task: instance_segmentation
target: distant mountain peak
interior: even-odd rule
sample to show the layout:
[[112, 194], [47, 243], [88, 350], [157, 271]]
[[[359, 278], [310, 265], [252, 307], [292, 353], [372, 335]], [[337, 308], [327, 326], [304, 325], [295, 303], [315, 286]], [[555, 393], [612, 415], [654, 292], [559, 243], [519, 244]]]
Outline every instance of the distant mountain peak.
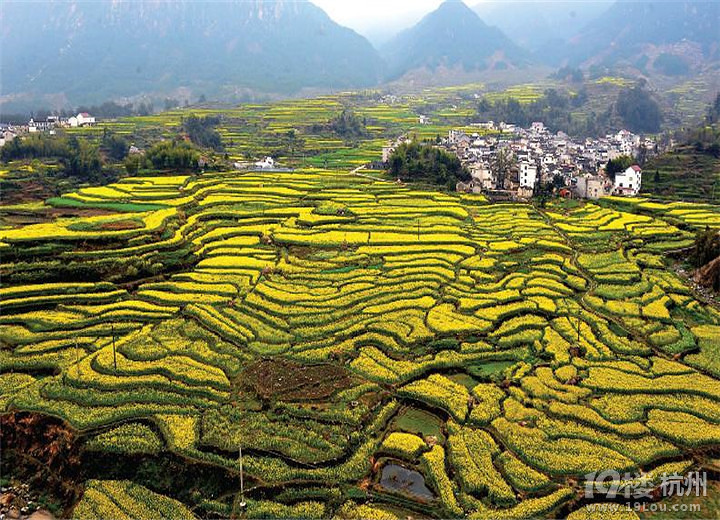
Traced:
[[446, 0], [437, 8], [436, 12], [450, 11], [451, 10], [454, 12], [465, 12], [472, 11], [463, 0]]
[[383, 47], [382, 52], [387, 61], [392, 76], [397, 77], [415, 69], [445, 67], [450, 68], [461, 67], [466, 71], [474, 71], [486, 69], [502, 63], [502, 67], [515, 66], [525, 63], [527, 55], [499, 30], [484, 23], [476, 13], [460, 0], [446, 0], [434, 11], [428, 14], [416, 25], [400, 34]]

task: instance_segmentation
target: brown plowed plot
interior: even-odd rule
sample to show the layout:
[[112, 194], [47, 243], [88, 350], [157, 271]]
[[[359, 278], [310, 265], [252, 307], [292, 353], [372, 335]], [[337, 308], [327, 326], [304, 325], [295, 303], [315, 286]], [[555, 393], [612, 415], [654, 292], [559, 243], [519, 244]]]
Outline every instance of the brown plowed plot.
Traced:
[[354, 384], [349, 373], [342, 368], [331, 365], [316, 365], [306, 366], [284, 360], [263, 360], [248, 368], [244, 373], [247, 377], [246, 381], [261, 398], [266, 399], [273, 398], [284, 401], [309, 400], [319, 400], [328, 398], [336, 391], [350, 387]]
[[3, 185], [2, 201], [2, 205], [10, 205], [44, 201], [51, 197], [58, 195], [51, 188], [39, 182], [32, 180], [25, 180], [18, 182], [8, 182]]
[[116, 221], [104, 223], [100, 226], [100, 230], [120, 231], [118, 230], [131, 230], [140, 228], [144, 225], [140, 222], [131, 220], [122, 220], [120, 221]]
[[[7, 211], [0, 204], [0, 210], [2, 210], [2, 223], [12, 226], [20, 226], [50, 222], [58, 218], [86, 217], [113, 215], [118, 213], [110, 210], [96, 209], [72, 208], [55, 208], [49, 207], [24, 211]], [[4, 194], [2, 204], [10, 204], [10, 202], [4, 200]], [[123, 228], [126, 229], [134, 229], [138, 226], [131, 228]]]

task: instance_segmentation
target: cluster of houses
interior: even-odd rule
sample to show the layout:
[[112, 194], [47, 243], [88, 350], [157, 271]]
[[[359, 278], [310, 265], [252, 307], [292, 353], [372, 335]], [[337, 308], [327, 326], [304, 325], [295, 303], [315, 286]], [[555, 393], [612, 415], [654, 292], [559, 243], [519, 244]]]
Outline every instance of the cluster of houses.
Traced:
[[516, 199], [530, 199], [540, 186], [551, 183], [559, 189], [562, 195], [593, 199], [612, 194], [632, 196], [640, 192], [642, 181], [642, 170], [637, 164], [611, 178], [605, 174], [605, 167], [610, 160], [623, 156], [637, 157], [644, 148], [647, 154], [657, 149], [655, 141], [641, 137], [625, 130], [597, 139], [574, 140], [562, 132], [553, 135], [541, 122], [533, 123], [529, 129], [503, 123], [488, 122], [473, 124], [479, 131], [471, 134], [458, 130], [452, 130], [439, 146], [457, 155], [470, 172], [473, 179], [467, 183], [458, 183], [458, 191], [493, 193]]
[[68, 118], [62, 118], [58, 116], [49, 116], [43, 120], [32, 118], [25, 124], [0, 124], [0, 146], [20, 135], [44, 132], [54, 134], [57, 128], [74, 128], [88, 126], [92, 126], [96, 124], [96, 118], [86, 112], [82, 112]]

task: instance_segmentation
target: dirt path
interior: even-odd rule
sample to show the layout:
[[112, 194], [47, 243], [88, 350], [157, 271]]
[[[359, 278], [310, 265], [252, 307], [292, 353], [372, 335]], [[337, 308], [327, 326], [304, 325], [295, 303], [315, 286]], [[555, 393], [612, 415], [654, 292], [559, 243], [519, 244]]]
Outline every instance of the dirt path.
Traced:
[[360, 173], [361, 171], [366, 169], [366, 164], [354, 169], [349, 174], [369, 179], [377, 182], [394, 183], [392, 181], [378, 177], [366, 174]]

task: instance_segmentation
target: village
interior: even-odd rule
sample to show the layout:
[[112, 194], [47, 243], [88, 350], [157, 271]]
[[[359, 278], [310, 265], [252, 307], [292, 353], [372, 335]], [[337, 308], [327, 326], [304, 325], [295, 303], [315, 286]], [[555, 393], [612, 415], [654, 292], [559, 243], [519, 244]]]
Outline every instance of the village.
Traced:
[[26, 124], [19, 125], [0, 123], [0, 147], [15, 138], [23, 135], [44, 132], [54, 135], [57, 128], [75, 128], [89, 126], [94, 126], [97, 122], [95, 117], [86, 112], [81, 112], [76, 115], [68, 118], [63, 118], [51, 115], [42, 120], [35, 120], [32, 116]]
[[[478, 130], [468, 134], [461, 130], [451, 130], [446, 138], [440, 141], [437, 146], [456, 155], [471, 174], [470, 182], [459, 182], [455, 188], [460, 192], [484, 193], [497, 200], [528, 200], [542, 192], [553, 191], [560, 196], [587, 199], [597, 199], [607, 195], [636, 196], [642, 187], [642, 168], [635, 163], [613, 176], [606, 172], [607, 162], [627, 155], [635, 161], [640, 156], [648, 157], [657, 152], [657, 143], [652, 139], [642, 137], [625, 130], [596, 139], [574, 140], [562, 132], [552, 134], [542, 122], [535, 122], [528, 128], [520, 128], [515, 125], [491, 122], [470, 124]], [[387, 162], [395, 147], [408, 138], [404, 137], [383, 149], [383, 162]]]
[[[440, 148], [457, 156], [470, 173], [471, 179], [467, 182], [458, 182], [455, 189], [460, 192], [483, 193], [495, 200], [528, 200], [542, 193], [554, 192], [558, 196], [586, 199], [597, 199], [607, 195], [634, 196], [640, 192], [642, 184], [642, 169], [636, 163], [612, 175], [606, 172], [607, 162], [625, 156], [630, 157], [633, 161], [642, 156], [646, 158], [658, 152], [656, 141], [624, 130], [595, 139], [576, 140], [561, 132], [553, 133], [541, 122], [534, 122], [528, 129], [502, 122], [489, 121], [469, 125], [477, 131], [450, 130], [447, 137], [434, 144]], [[18, 136], [40, 132], [55, 133], [56, 129], [94, 126], [97, 119], [85, 111], [68, 118], [50, 116], [45, 120], [30, 119], [25, 125], [0, 125], [0, 146]], [[272, 158], [268, 157], [256, 163], [234, 163], [235, 169], [274, 169], [278, 167]], [[408, 136], [403, 136], [382, 149], [382, 163], [386, 166], [392, 153], [400, 143], [409, 141]], [[419, 124], [428, 124], [429, 118], [420, 115]]]

